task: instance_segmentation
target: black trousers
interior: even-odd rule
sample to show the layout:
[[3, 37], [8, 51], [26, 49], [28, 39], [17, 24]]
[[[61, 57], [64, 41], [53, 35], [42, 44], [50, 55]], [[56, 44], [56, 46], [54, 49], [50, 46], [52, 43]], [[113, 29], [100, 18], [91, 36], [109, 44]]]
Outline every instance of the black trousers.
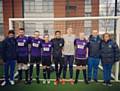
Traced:
[[[58, 80], [59, 79], [62, 72], [63, 66], [63, 58], [60, 56], [56, 56], [58, 57], [53, 56], [53, 58], [55, 65], [56, 76], [56, 80]], [[60, 66], [59, 67], [59, 65], [60, 65]]]

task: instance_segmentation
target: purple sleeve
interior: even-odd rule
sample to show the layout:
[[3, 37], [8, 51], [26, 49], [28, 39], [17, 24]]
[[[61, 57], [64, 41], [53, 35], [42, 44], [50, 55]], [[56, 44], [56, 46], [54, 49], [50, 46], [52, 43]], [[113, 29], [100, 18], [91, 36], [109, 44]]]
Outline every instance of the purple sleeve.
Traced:
[[33, 38], [29, 36], [28, 39], [28, 44], [30, 44], [32, 39]]

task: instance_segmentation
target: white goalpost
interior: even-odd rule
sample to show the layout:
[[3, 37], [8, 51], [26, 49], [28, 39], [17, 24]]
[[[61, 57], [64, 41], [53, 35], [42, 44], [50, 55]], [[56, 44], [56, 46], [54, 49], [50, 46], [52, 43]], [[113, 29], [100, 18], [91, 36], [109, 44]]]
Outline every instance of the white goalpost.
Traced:
[[[14, 22], [25, 22], [23, 23], [28, 22], [43, 22], [44, 20], [44, 22], [48, 21], [52, 21], [53, 22], [53, 26], [54, 26], [54, 22], [62, 22], [60, 21], [68, 22], [66, 21], [70, 22], [75, 21], [73, 22], [78, 21], [88, 21], [86, 20], [90, 21], [89, 20], [93, 21], [94, 20], [99, 20], [97, 21], [101, 20], [105, 21], [103, 20], [116, 20], [117, 24], [116, 25], [116, 41], [120, 48], [120, 16], [102, 16], [100, 17], [72, 17], [58, 18], [9, 18], [9, 30], [12, 30], [13, 28]], [[115, 74], [111, 74], [114, 79], [116, 82], [119, 81], [119, 62], [116, 62], [115, 65], [115, 72], [114, 70]], [[102, 67], [103, 66], [99, 65], [99, 68], [102, 69]], [[54, 30], [54, 27], [53, 28]]]

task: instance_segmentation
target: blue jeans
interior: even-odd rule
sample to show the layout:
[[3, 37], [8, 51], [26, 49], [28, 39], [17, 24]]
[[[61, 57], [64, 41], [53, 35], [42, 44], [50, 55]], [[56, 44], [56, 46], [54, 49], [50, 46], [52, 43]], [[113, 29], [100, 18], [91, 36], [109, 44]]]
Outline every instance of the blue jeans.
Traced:
[[92, 70], [93, 72], [93, 79], [96, 80], [97, 80], [98, 75], [97, 77], [98, 74], [98, 68], [100, 60], [99, 58], [89, 57], [88, 60], [88, 79], [91, 80], [92, 76]]
[[103, 78], [105, 82], [110, 81], [111, 80], [111, 76], [112, 64], [102, 64], [103, 68]]
[[[4, 65], [4, 69], [5, 81], [8, 82], [10, 76], [10, 80], [14, 80], [14, 73], [16, 61], [14, 60], [7, 60]], [[9, 71], [10, 69], [10, 73]]]
[[66, 76], [67, 66], [68, 63], [69, 65], [70, 78], [72, 79], [73, 75], [73, 65], [74, 59], [74, 55], [65, 55], [64, 58], [63, 73], [63, 77], [65, 80]]

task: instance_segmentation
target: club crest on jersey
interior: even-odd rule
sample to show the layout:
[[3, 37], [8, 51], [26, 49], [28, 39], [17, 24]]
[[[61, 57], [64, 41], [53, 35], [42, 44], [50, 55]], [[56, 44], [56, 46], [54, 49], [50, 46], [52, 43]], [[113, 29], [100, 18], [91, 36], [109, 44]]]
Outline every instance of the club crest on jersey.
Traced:
[[40, 41], [37, 42], [40, 44]]
[[83, 45], [87, 44], [85, 43], [84, 41]]
[[51, 47], [50, 43], [48, 46]]
[[109, 45], [109, 48], [112, 48], [112, 45]]
[[61, 42], [59, 45], [62, 46]]
[[24, 42], [26, 42], [25, 38], [23, 41]]

